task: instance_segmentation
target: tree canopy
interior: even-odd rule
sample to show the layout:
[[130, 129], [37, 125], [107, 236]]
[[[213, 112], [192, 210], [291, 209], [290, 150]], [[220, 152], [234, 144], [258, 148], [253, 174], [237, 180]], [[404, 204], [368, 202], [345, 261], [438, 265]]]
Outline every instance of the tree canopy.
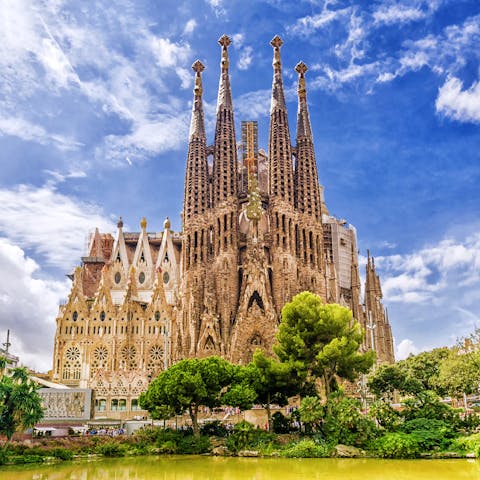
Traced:
[[366, 373], [373, 364], [375, 356], [373, 350], [360, 354], [359, 349], [364, 337], [364, 333], [359, 323], [352, 318], [352, 313], [348, 308], [335, 304], [325, 304], [319, 296], [308, 292], [302, 292], [294, 297], [291, 302], [286, 304], [282, 310], [282, 319], [277, 336], [278, 344], [273, 348], [280, 360], [289, 364], [303, 380], [304, 390], [314, 390], [315, 381], [322, 378], [326, 396], [337, 389], [336, 376], [353, 382], [360, 373]]
[[218, 357], [213, 356], [208, 358], [198, 359], [185, 359], [172, 366], [163, 372], [152, 382], [147, 390], [140, 397], [140, 405], [151, 412], [157, 412], [164, 411], [166, 406], [172, 408], [174, 412], [180, 414], [187, 410], [191, 418], [194, 432], [198, 436], [198, 413], [200, 405], [212, 408], [221, 405], [239, 406], [244, 408], [250, 407], [255, 397], [255, 392], [244, 385], [241, 385], [240, 367]]
[[291, 368], [289, 364], [280, 362], [268, 356], [261, 350], [257, 350], [254, 354], [253, 361], [246, 366], [244, 374], [247, 382], [256, 393], [256, 403], [262, 404], [267, 411], [268, 425], [270, 432], [272, 429], [272, 419], [270, 405], [275, 404], [282, 406], [288, 404], [288, 398], [296, 394], [298, 386]]
[[42, 401], [37, 391], [37, 386], [29, 379], [28, 374], [25, 368], [15, 368], [10, 375], [2, 374], [0, 381], [0, 434], [5, 435], [8, 442], [17, 430], [24, 429], [32, 427], [42, 419], [43, 415]]

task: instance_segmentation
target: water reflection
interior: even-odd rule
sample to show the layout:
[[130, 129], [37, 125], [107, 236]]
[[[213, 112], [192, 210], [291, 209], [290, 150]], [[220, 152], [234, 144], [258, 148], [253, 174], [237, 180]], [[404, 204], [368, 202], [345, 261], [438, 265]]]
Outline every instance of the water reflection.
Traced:
[[288, 480], [292, 479], [351, 480], [468, 480], [480, 478], [480, 460], [394, 460], [360, 459], [270, 459], [181, 456], [169, 457], [144, 457], [113, 459], [104, 459], [86, 462], [68, 463], [46, 466], [3, 467], [0, 473], [0, 480], [171, 480]]

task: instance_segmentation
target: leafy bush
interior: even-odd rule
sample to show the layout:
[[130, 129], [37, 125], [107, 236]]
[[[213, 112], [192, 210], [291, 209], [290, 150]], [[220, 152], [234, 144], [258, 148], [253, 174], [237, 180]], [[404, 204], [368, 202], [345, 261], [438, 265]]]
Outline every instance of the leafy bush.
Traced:
[[311, 439], [305, 439], [288, 447], [281, 452], [282, 456], [290, 458], [320, 458], [329, 457], [331, 453], [331, 448], [327, 445], [323, 443], [317, 443]]
[[418, 444], [421, 449], [427, 451], [437, 447], [447, 447], [450, 443], [455, 434], [453, 428], [445, 422], [441, 420], [422, 418], [417, 418], [417, 419], [406, 421], [402, 426], [401, 430], [406, 433], [411, 434]]
[[38, 455], [24, 455], [20, 456], [13, 456], [9, 458], [9, 462], [13, 463], [14, 464], [23, 464], [38, 463], [42, 463], [43, 461], [43, 457]]
[[53, 457], [63, 460], [72, 460], [74, 455], [72, 451], [65, 448], [56, 448], [51, 452]]
[[276, 412], [272, 417], [273, 423], [273, 431], [276, 433], [289, 433], [291, 429], [290, 428], [290, 420], [286, 417], [280, 412]]
[[400, 414], [396, 409], [392, 408], [390, 404], [384, 401], [377, 401], [370, 406], [369, 415], [370, 418], [375, 419], [379, 426], [383, 428], [388, 431], [394, 431], [402, 424], [402, 419]]
[[449, 423], [453, 423], [457, 421], [458, 413], [448, 405], [441, 402], [440, 398], [434, 391], [425, 390], [416, 394], [416, 396], [405, 400], [402, 414], [406, 420], [412, 420], [418, 418], [425, 418], [445, 421]]
[[453, 443], [453, 448], [463, 453], [474, 453], [477, 458], [480, 458], [480, 433], [476, 433], [466, 437], [461, 437], [456, 439]]
[[186, 454], [200, 454], [209, 452], [212, 447], [209, 438], [204, 436], [197, 437], [192, 435], [182, 438], [178, 444], [178, 448], [177, 453]]
[[96, 448], [96, 452], [108, 457], [120, 457], [125, 455], [126, 451], [125, 446], [117, 442], [111, 441], [98, 445]]
[[200, 428], [200, 432], [202, 435], [209, 436], [225, 437], [228, 435], [228, 431], [225, 427], [220, 421], [216, 420], [216, 421], [206, 423]]
[[402, 432], [398, 432], [396, 433], [389, 433], [373, 441], [370, 446], [370, 450], [377, 455], [383, 458], [414, 458], [420, 454], [420, 447], [417, 440], [410, 435]]
[[248, 448], [257, 448], [264, 449], [268, 445], [272, 444], [275, 440], [275, 435], [271, 433], [255, 428], [254, 425], [246, 421], [241, 421], [235, 425], [233, 432], [228, 438], [226, 445], [230, 451], [235, 452]]
[[168, 440], [160, 445], [158, 448], [158, 453], [163, 454], [173, 454], [177, 452], [177, 445], [174, 441], [170, 440]]
[[374, 438], [376, 433], [376, 428], [374, 422], [363, 415], [361, 411], [361, 404], [357, 400], [345, 396], [341, 393], [334, 393], [329, 398], [325, 407], [326, 413], [322, 429], [328, 442], [330, 443], [360, 446], [363, 445], [372, 438]]

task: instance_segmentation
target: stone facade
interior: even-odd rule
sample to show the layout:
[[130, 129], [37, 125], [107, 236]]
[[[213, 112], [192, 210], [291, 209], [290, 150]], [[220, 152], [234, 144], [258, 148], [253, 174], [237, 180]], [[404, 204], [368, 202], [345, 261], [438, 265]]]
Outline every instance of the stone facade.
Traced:
[[199, 61], [194, 62], [195, 84], [185, 177], [182, 232], [172, 232], [168, 218], [161, 233], [148, 232], [146, 219], [142, 219], [140, 233], [123, 232], [123, 222], [119, 220], [116, 238], [96, 231], [92, 236], [88, 254], [72, 276], [73, 284], [67, 303], [60, 307], [55, 338], [54, 379], [69, 386], [94, 389], [96, 414], [111, 417], [132, 417], [138, 408], [138, 396], [158, 372], [182, 358], [218, 355], [238, 363], [248, 363], [256, 348], [271, 350], [284, 304], [301, 291], [310, 290], [329, 302], [335, 302], [348, 306], [367, 332], [364, 348], [375, 348], [379, 362], [393, 362], [393, 342], [387, 316], [382, 304], [382, 293], [373, 258], [369, 256], [363, 302], [359, 274], [356, 230], [345, 222], [329, 215], [323, 196], [323, 188], [319, 183], [307, 102], [305, 74], [308, 68], [301, 61], [296, 67], [298, 78], [298, 114], [295, 146], [291, 141], [284, 92], [280, 51], [282, 41], [278, 36], [273, 39], [273, 76], [268, 154], [258, 148], [256, 128], [254, 122], [243, 122], [242, 149], [237, 145], [229, 70], [228, 47], [231, 39], [224, 35], [219, 41], [221, 48], [221, 67], [214, 144], [208, 145], [204, 125], [202, 72], [205, 66]]

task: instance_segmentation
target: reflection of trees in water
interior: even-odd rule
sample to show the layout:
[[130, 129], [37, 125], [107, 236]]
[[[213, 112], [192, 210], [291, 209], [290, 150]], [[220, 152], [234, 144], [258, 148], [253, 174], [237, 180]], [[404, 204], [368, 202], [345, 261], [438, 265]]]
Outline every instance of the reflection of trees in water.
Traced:
[[288, 480], [302, 478], [315, 479], [328, 478], [356, 480], [382, 480], [389, 478], [427, 480], [448, 480], [459, 477], [460, 471], [462, 480], [478, 479], [480, 474], [480, 462], [459, 459], [447, 460], [390, 460], [368, 459], [326, 459], [238, 458], [191, 456], [163, 456], [161, 457], [144, 457], [113, 459], [98, 459], [75, 464], [62, 465], [22, 467], [21, 471], [9, 470], [6, 475], [0, 474], [0, 478], [11, 480], [168, 480], [236, 480], [254, 478], [258, 480], [269, 480], [273, 478]]

